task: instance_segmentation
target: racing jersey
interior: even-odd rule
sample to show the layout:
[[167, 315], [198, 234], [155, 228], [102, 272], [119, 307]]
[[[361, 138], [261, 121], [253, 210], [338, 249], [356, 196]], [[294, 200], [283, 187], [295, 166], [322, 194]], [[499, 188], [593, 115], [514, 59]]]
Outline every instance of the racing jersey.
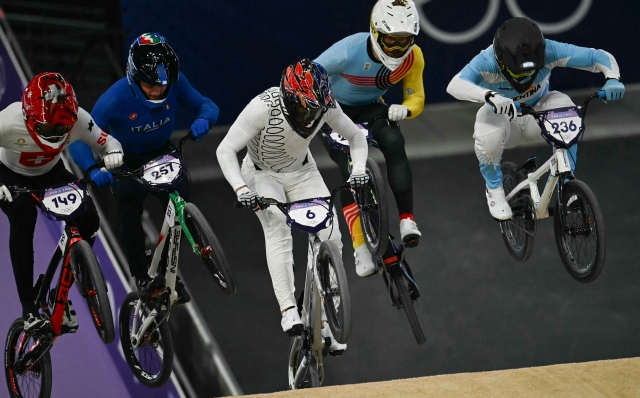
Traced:
[[402, 104], [411, 111], [411, 115], [408, 119], [418, 116], [424, 108], [425, 97], [422, 76], [424, 68], [424, 60], [422, 50], [415, 44], [412, 51], [398, 68], [392, 72], [379, 61], [375, 57], [369, 41], [369, 33], [361, 32], [347, 37], [337, 42], [313, 61], [322, 65], [329, 75], [333, 93], [339, 103], [351, 106], [357, 106], [366, 105], [374, 102], [387, 92], [390, 87], [402, 80], [404, 100]]
[[42, 150], [30, 135], [24, 122], [21, 102], [14, 102], [0, 112], [0, 161], [11, 170], [19, 174], [27, 176], [37, 176], [45, 174], [55, 166], [65, 145], [80, 140], [88, 145], [102, 156], [109, 152], [122, 150], [120, 143], [101, 129], [93, 120], [90, 114], [82, 108], [78, 108], [77, 121], [67, 135], [67, 140], [56, 153], [50, 154]]
[[545, 65], [539, 72], [533, 84], [527, 92], [520, 94], [508, 84], [502, 75], [495, 59], [493, 45], [488, 47], [475, 57], [452, 79], [446, 91], [457, 99], [485, 103], [485, 94], [490, 90], [515, 101], [527, 103], [532, 106], [549, 91], [549, 80], [552, 69], [556, 67], [567, 67], [585, 70], [592, 72], [602, 72], [606, 78], [621, 78], [618, 65], [614, 57], [606, 51], [582, 47], [546, 39]]
[[280, 91], [279, 87], [272, 87], [254, 98], [244, 109], [230, 128], [217, 150], [218, 161], [225, 177], [234, 190], [246, 185], [241, 175], [236, 153], [247, 147], [247, 154], [244, 160], [245, 165], [259, 169], [282, 173], [300, 170], [306, 163], [315, 163], [309, 149], [309, 144], [325, 122], [350, 142], [354, 170], [365, 170], [368, 148], [365, 136], [343, 112], [339, 107], [329, 109], [323, 116], [316, 130], [306, 139], [302, 137], [291, 128], [282, 111]]
[[[197, 114], [196, 119], [206, 119], [213, 125], [218, 120], [219, 108], [212, 100], [203, 96], [191, 86], [186, 77], [180, 71], [178, 81], [170, 86], [164, 100], [153, 102], [146, 99], [138, 86], [134, 82], [131, 86], [126, 76], [115, 83], [99, 98], [94, 107], [91, 114], [99, 125], [104, 127], [110, 134], [120, 141], [126, 152], [141, 153], [150, 152], [158, 149], [167, 144], [175, 127], [175, 115], [178, 102]], [[75, 162], [85, 170], [95, 163], [89, 147], [79, 143], [70, 147], [70, 152]]]

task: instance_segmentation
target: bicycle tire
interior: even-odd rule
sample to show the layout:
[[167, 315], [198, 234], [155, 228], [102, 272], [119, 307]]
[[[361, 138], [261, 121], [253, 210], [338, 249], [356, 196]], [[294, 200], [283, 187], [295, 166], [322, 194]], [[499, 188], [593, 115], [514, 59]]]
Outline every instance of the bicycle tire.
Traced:
[[[12, 324], [7, 335], [5, 343], [5, 374], [10, 397], [13, 398], [48, 398], [51, 396], [52, 382], [52, 367], [50, 355], [48, 351], [28, 370], [22, 375], [15, 372], [13, 365], [18, 359], [22, 357], [23, 353], [17, 351], [18, 347], [26, 348], [33, 345], [28, 342], [34, 338], [23, 333], [24, 321], [22, 318], [17, 318]], [[33, 385], [39, 383], [39, 387]], [[21, 345], [19, 340], [23, 340]]]
[[108, 289], [101, 269], [97, 259], [90, 245], [87, 241], [83, 240], [73, 244], [71, 251], [71, 266], [76, 278], [79, 282], [77, 286], [81, 294], [87, 302], [94, 325], [102, 341], [106, 344], [110, 344], [114, 340], [115, 336], [114, 322], [110, 303], [108, 295]]
[[[535, 208], [529, 193], [525, 190], [522, 190], [509, 201], [509, 205], [512, 207], [513, 215], [512, 219], [500, 222], [501, 235], [508, 251], [515, 260], [522, 262], [527, 261], [531, 256], [533, 249], [536, 226]], [[525, 178], [521, 172], [517, 171], [517, 166], [512, 162], [502, 162], [503, 186], [506, 196]]]
[[382, 256], [385, 252], [387, 247], [389, 234], [389, 222], [388, 207], [386, 183], [378, 165], [374, 160], [368, 158], [366, 164], [366, 172], [369, 177], [369, 182], [365, 188], [361, 190], [360, 217], [361, 224], [365, 239], [365, 242], [372, 256], [377, 257]]
[[318, 276], [324, 296], [323, 302], [328, 323], [335, 339], [340, 343], [344, 344], [348, 342], [351, 336], [352, 330], [352, 321], [350, 297], [348, 289], [347, 280], [340, 252], [334, 242], [330, 241], [323, 241], [320, 246], [317, 263]]
[[391, 273], [392, 280], [398, 294], [398, 301], [402, 306], [405, 312], [416, 340], [417, 344], [421, 345], [425, 343], [426, 339], [420, 323], [415, 310], [413, 300], [410, 295], [406, 284], [400, 269]]
[[[602, 212], [594, 193], [584, 182], [577, 180], [571, 180], [564, 184], [562, 191], [562, 215], [558, 205], [554, 217], [554, 234], [558, 250], [564, 266], [568, 273], [576, 280], [583, 283], [588, 283], [593, 281], [599, 276], [603, 269], [606, 256], [606, 244], [605, 227]], [[587, 256], [583, 256], [579, 249], [586, 248], [593, 252]], [[582, 265], [582, 260], [586, 260], [587, 265]], [[563, 226], [563, 216], [565, 224]]]
[[308, 388], [315, 388], [320, 386], [319, 372], [318, 372], [316, 359], [312, 357], [306, 375], [303, 380], [301, 385], [299, 386], [294, 385], [296, 372], [303, 358], [302, 350], [302, 346], [304, 342], [304, 337], [302, 335], [292, 338], [289, 347], [289, 361], [288, 368], [289, 388], [293, 390]]
[[220, 243], [206, 219], [199, 209], [193, 203], [187, 203], [184, 208], [183, 214], [185, 223], [194, 240], [199, 247], [205, 248], [210, 247], [210, 254], [201, 257], [205, 266], [223, 292], [228, 295], [234, 295], [236, 292], [236, 283], [232, 272]]
[[[167, 322], [162, 322], [154, 333], [157, 336], [152, 336], [143, 346], [136, 348], [133, 347], [131, 341], [131, 328], [132, 314], [139, 299], [137, 292], [130, 292], [125, 298], [121, 309], [119, 319], [120, 341], [126, 362], [136, 378], [144, 385], [151, 388], [158, 388], [164, 385], [171, 375], [174, 355], [171, 333]], [[151, 361], [160, 364], [154, 367], [148, 366]], [[144, 321], [141, 316], [139, 320], [139, 326]], [[153, 327], [156, 323], [152, 323], [149, 327]], [[162, 351], [157, 351], [159, 346]], [[159, 359], [153, 361], [154, 357]], [[151, 347], [151, 351], [146, 349]]]

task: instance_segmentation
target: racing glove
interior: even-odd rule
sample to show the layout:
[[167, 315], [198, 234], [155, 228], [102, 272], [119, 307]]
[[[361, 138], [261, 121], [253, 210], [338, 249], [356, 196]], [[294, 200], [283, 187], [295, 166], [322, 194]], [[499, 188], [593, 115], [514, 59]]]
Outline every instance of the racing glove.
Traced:
[[407, 117], [408, 113], [408, 109], [407, 107], [403, 105], [394, 104], [389, 106], [388, 113], [388, 119], [391, 121], [399, 121], [403, 120]]
[[208, 133], [210, 126], [210, 125], [208, 120], [200, 119], [196, 119], [193, 123], [190, 128], [194, 137], [195, 142], [199, 142], [200, 138], [204, 135]]
[[258, 206], [258, 201], [259, 197], [257, 193], [251, 190], [244, 186], [236, 191], [238, 201], [241, 203], [244, 208], [256, 210]]
[[123, 153], [119, 151], [115, 151], [113, 152], [109, 152], [103, 157], [103, 161], [107, 169], [111, 169], [119, 167], [123, 164]]
[[107, 185], [115, 185], [115, 180], [111, 172], [107, 170], [108, 171], [103, 171], [98, 168], [94, 168], [96, 169], [91, 170], [89, 174], [90, 178], [95, 184], [97, 188], [101, 188]]
[[487, 103], [491, 106], [494, 113], [504, 115], [508, 117], [510, 121], [516, 120], [517, 116], [517, 110], [514, 103], [512, 99], [504, 97], [493, 91], [490, 91], [485, 94], [485, 99]]
[[623, 84], [617, 79], [613, 78], [609, 78], [606, 82], [602, 88], [606, 93], [606, 99], [603, 99], [604, 102], [616, 100], [623, 98], [625, 92], [625, 88]]
[[365, 187], [369, 180], [369, 176], [364, 171], [360, 170], [354, 170], [351, 174], [348, 180], [348, 181], [353, 189], [358, 188]]
[[0, 184], [0, 200], [11, 202], [13, 201], [12, 196], [8, 188], [4, 184]]

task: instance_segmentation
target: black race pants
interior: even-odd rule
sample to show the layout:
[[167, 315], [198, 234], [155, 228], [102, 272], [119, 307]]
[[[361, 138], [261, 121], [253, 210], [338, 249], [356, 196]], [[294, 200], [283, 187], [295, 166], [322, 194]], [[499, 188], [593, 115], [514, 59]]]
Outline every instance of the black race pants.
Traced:
[[[10, 229], [9, 247], [11, 260], [19, 297], [23, 307], [23, 311], [34, 311], [33, 302], [35, 298], [35, 293], [33, 288], [34, 278], [33, 266], [34, 262], [33, 240], [37, 217], [36, 200], [30, 195], [22, 194], [13, 198], [13, 202], [0, 201], [0, 207], [9, 219]], [[26, 176], [16, 173], [0, 162], [0, 183], [9, 186], [14, 185], [34, 189], [44, 189], [56, 184], [72, 181], [78, 179], [64, 167], [64, 163], [60, 159], [51, 171], [39, 176]], [[100, 221], [92, 199], [88, 197], [87, 207], [84, 213], [75, 219], [75, 223], [83, 238], [93, 245], [94, 240], [93, 235], [99, 230]]]

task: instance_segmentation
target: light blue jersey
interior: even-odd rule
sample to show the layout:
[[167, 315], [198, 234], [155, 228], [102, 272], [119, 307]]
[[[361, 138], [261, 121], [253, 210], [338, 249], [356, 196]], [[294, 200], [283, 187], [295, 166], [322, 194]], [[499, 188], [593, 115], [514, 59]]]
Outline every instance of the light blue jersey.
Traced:
[[602, 72], [606, 78], [620, 78], [618, 65], [614, 57], [606, 51], [582, 47], [546, 39], [545, 65], [539, 72], [532, 86], [527, 92], [520, 94], [506, 82], [501, 73], [494, 56], [493, 44], [473, 58], [452, 81], [447, 89], [450, 94], [459, 99], [477, 102], [485, 102], [484, 96], [488, 90], [494, 91], [505, 97], [534, 106], [542, 96], [549, 92], [549, 80], [552, 69], [556, 67], [567, 67], [596, 72]]

